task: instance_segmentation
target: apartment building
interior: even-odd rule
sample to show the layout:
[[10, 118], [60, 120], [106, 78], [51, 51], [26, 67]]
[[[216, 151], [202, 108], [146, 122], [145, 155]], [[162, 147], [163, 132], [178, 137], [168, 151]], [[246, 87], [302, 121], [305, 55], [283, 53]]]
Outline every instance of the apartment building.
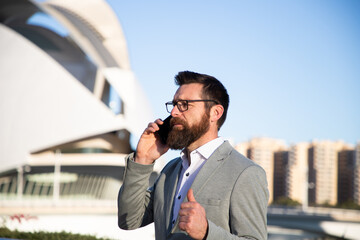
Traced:
[[293, 200], [297, 201], [301, 203], [306, 206], [307, 204], [308, 188], [313, 186], [308, 186], [308, 155], [309, 143], [303, 142], [292, 145], [289, 149], [289, 158], [287, 167], [286, 172], [286, 191], [285, 195]]
[[337, 200], [338, 204], [344, 203], [348, 201], [352, 201], [354, 198], [354, 189], [355, 191], [354, 184], [354, 178], [356, 170], [355, 165], [355, 151], [351, 148], [346, 148], [345, 146], [345, 148], [341, 150], [338, 154], [338, 198]]
[[247, 142], [242, 143], [238, 144], [235, 148], [241, 153], [258, 164], [263, 167], [266, 172], [267, 176], [268, 185], [269, 193], [269, 203], [273, 202], [274, 198], [274, 169], [275, 153], [277, 152], [286, 150], [286, 146], [285, 142], [281, 140], [263, 137], [257, 137], [259, 138], [254, 138]]
[[360, 204], [360, 143], [359, 141], [355, 148], [354, 154], [355, 159], [354, 174], [354, 200], [359, 206]]
[[327, 204], [334, 205], [343, 203], [349, 201], [354, 201], [360, 205], [360, 143], [355, 147], [341, 141], [323, 141], [303, 142], [297, 143], [287, 147], [283, 141], [269, 138], [254, 138], [248, 141], [238, 144], [235, 148], [240, 152], [257, 163], [266, 170], [270, 196], [269, 203], [281, 197], [287, 197], [301, 203], [305, 208], [309, 205], [320, 205]]
[[289, 164], [289, 151], [285, 150], [286, 151], [280, 151], [274, 152], [274, 177], [273, 181], [274, 187], [273, 198], [275, 202], [278, 198], [286, 196], [287, 181], [286, 180], [288, 164]]
[[340, 141], [332, 142], [334, 141], [313, 141], [310, 146], [309, 151], [309, 184], [313, 186], [312, 188], [309, 188], [309, 204], [316, 205], [321, 204], [325, 204], [336, 205], [338, 197], [338, 153], [346, 146], [344, 142]]

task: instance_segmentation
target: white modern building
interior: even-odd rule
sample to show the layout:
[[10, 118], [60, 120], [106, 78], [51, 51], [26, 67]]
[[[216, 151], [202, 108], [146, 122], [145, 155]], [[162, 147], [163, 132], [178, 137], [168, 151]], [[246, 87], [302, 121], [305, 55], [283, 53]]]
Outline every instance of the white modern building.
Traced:
[[[35, 221], [33, 225], [39, 227], [39, 222], [56, 225], [40, 216], [44, 215], [51, 219], [52, 214], [60, 214], [54, 218], [62, 220], [67, 228], [61, 229], [46, 228], [50, 230], [60, 230], [77, 231], [76, 224], [72, 224], [64, 214], [75, 214], [74, 221], [84, 218], [84, 214], [89, 214], [110, 216], [116, 232], [111, 237], [121, 233], [116, 224], [116, 199], [124, 168], [124, 156], [133, 150], [130, 139], [139, 137], [147, 123], [153, 119], [151, 107], [130, 66], [125, 39], [119, 21], [105, 0], [55, 0], [38, 2], [25, 0], [1, 0], [0, 5], [0, 149], [0, 215], [25, 219], [30, 225], [22, 224], [22, 227], [32, 231], [30, 222]], [[97, 221], [93, 228], [88, 222], [88, 228], [77, 232], [101, 235], [100, 231], [95, 230], [101, 226]], [[163, 164], [159, 161], [155, 170], [161, 169]], [[148, 233], [153, 237], [151, 228]], [[109, 233], [109, 227], [103, 229]]]

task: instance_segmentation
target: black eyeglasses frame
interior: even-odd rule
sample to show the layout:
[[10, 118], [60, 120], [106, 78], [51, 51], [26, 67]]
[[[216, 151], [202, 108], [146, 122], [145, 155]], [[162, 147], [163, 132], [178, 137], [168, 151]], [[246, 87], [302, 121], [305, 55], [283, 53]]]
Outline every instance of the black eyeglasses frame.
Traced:
[[[170, 101], [165, 103], [167, 112], [170, 113], [175, 106], [175, 104], [180, 112], [184, 112], [188, 110], [188, 104], [192, 102], [213, 102], [217, 104], [219, 104], [218, 101], [209, 99], [205, 99], [191, 100], [184, 100], [180, 99], [182, 100]], [[186, 103], [182, 105], [184, 106], [184, 109], [181, 109], [178, 104], [179, 102]], [[172, 106], [171, 110], [169, 110], [168, 106], [172, 105], [170, 106]]]

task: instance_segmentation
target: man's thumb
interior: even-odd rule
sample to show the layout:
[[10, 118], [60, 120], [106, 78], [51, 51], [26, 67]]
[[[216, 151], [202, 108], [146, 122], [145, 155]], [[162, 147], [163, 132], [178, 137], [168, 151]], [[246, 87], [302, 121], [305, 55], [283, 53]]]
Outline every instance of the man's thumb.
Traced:
[[190, 188], [187, 194], [187, 197], [189, 202], [196, 202], [196, 200], [193, 194], [193, 190], [191, 189]]

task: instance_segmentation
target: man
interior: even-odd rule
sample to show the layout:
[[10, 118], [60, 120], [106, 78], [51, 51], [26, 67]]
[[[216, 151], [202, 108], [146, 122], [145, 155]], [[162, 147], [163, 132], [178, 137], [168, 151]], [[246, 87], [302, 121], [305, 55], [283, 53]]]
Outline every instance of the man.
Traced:
[[[170, 130], [166, 144], [163, 144], [158, 134], [159, 128], [164, 122], [159, 119], [148, 125], [139, 140], [135, 154], [130, 154], [126, 159], [126, 168], [118, 199], [118, 224], [121, 229], [134, 229], [154, 222], [156, 239], [204, 239], [213, 240], [236, 239], [267, 239], [266, 218], [268, 195], [266, 176], [262, 168], [236, 151], [229, 143], [218, 136], [218, 132], [225, 120], [229, 103], [229, 97], [225, 88], [216, 78], [203, 74], [186, 71], [178, 73], [174, 80], [179, 87], [175, 94], [172, 102], [166, 103], [167, 110], [171, 113]], [[181, 156], [169, 162], [162, 171], [153, 186], [148, 189], [149, 176], [152, 172], [154, 162], [162, 155], [170, 149], [182, 149]]]

